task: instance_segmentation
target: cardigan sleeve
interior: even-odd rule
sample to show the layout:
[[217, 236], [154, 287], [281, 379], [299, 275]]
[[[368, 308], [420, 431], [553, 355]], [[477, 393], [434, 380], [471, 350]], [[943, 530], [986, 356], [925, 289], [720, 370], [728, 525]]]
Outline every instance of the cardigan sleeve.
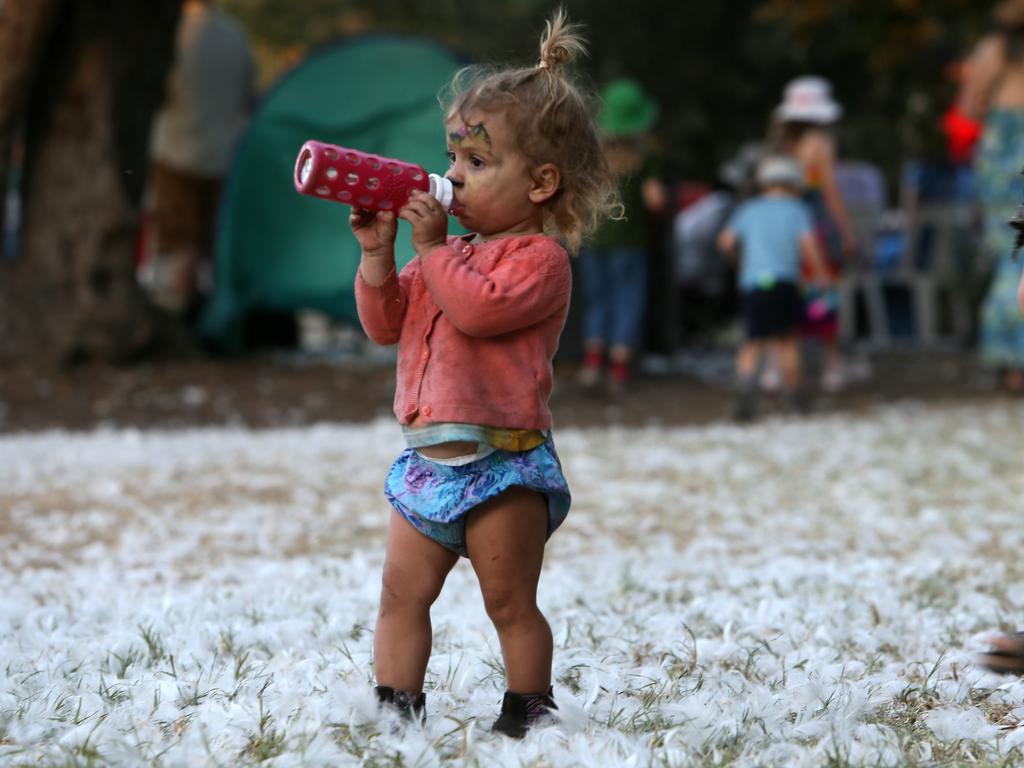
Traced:
[[363, 279], [361, 271], [357, 271], [355, 282], [355, 295], [357, 311], [360, 322], [368, 337], [375, 342], [382, 345], [389, 345], [398, 343], [408, 303], [408, 288], [412, 272], [410, 262], [399, 276], [393, 268], [379, 286], [372, 286]]

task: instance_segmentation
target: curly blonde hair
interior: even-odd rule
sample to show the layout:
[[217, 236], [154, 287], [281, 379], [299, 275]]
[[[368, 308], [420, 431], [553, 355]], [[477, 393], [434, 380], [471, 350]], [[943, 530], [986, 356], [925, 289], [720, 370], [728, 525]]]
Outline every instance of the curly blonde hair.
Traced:
[[614, 178], [609, 169], [591, 107], [589, 93], [564, 72], [565, 66], [578, 56], [586, 53], [586, 45], [579, 33], [579, 27], [569, 22], [563, 9], [559, 8], [546, 23], [540, 42], [540, 62], [532, 67], [494, 69], [472, 66], [459, 71], [442, 94], [441, 101], [447, 117], [458, 115], [465, 121], [472, 112], [500, 110], [509, 121], [521, 152], [535, 166], [550, 162], [559, 168], [561, 179], [559, 189], [544, 205], [545, 233], [563, 237], [571, 253], [575, 253], [586, 235], [594, 230], [604, 217], [622, 219], [622, 208]]

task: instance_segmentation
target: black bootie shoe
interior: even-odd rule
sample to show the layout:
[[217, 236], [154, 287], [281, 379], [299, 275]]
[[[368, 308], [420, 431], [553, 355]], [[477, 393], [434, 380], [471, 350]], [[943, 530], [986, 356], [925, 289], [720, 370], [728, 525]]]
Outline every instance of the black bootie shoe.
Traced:
[[376, 686], [375, 690], [379, 703], [391, 707], [405, 719], [422, 723], [425, 717], [425, 693], [415, 693], [386, 686]]
[[504, 696], [500, 715], [492, 726], [491, 731], [519, 739], [524, 737], [528, 730], [540, 720], [544, 718], [557, 708], [552, 696], [552, 689], [546, 693], [518, 694], [507, 690]]

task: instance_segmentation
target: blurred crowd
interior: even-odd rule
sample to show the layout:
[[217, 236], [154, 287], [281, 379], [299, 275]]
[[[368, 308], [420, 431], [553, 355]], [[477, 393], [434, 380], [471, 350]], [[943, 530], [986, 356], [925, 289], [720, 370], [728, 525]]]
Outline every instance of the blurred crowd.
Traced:
[[[737, 416], [753, 417], [759, 392], [778, 390], [794, 410], [804, 409], [815, 392], [833, 392], [871, 379], [870, 353], [892, 344], [953, 344], [975, 350], [1008, 391], [1024, 392], [1024, 332], [1018, 300], [1020, 261], [1012, 259], [1012, 232], [1006, 223], [1024, 197], [1019, 171], [1024, 164], [1024, 0], [1006, 0], [995, 8], [992, 33], [953, 60], [945, 73], [960, 91], [941, 119], [947, 149], [941, 157], [908, 157], [898, 179], [888, 179], [870, 159], [845, 157], [842, 150], [843, 101], [826, 78], [798, 72], [779, 94], [776, 107], [710, 179], [668, 178], [658, 135], [660, 106], [640, 82], [625, 76], [603, 84], [599, 114], [609, 162], [618, 179], [626, 216], [605, 223], [588, 242], [576, 264], [577, 296], [562, 353], [578, 362], [577, 385], [589, 392], [616, 397], [627, 391], [636, 374], [704, 354], [736, 350]], [[155, 120], [138, 268], [139, 278], [157, 305], [192, 322], [216, 287], [213, 268], [218, 206], [238, 141], [255, 106], [255, 69], [246, 30], [210, 0], [188, 0], [184, 6], [166, 102]], [[11, 258], [17, 247], [18, 199], [8, 195], [2, 254]]]
[[[620, 170], [628, 221], [607, 223], [581, 260], [583, 349], [579, 384], [615, 395], [624, 390], [635, 357], [642, 365], [643, 353], [735, 349], [736, 418], [754, 417], [758, 392], [778, 391], [793, 411], [807, 410], [815, 392], [830, 393], [871, 380], [871, 353], [894, 344], [973, 347], [1009, 392], [1024, 392], [1024, 330], [1018, 305], [1019, 263], [1012, 258], [1010, 216], [1024, 198], [1018, 178], [1024, 159], [1016, 122], [1024, 112], [1024, 99], [1016, 94], [1016, 71], [1024, 66], [1015, 48], [1024, 48], [1024, 3], [1012, 1], [998, 7], [996, 32], [948, 69], [958, 92], [937, 126], [946, 140], [942, 156], [908, 158], [895, 185], [870, 160], [842, 157], [840, 143], [843, 109], [826, 78], [807, 74], [791, 79], [764, 125], [720, 167], [717, 179], [668, 182], [657, 175], [656, 107], [637, 82], [619, 79], [604, 89], [602, 122], [613, 167]], [[668, 261], [675, 295], [669, 313], [646, 302], [658, 294], [638, 287], [657, 260]], [[651, 318], [674, 326], [668, 350], [650, 342], [666, 336], [651, 332]], [[993, 39], [1002, 46], [1000, 64], [985, 64]]]
[[[805, 409], [813, 391], [833, 392], [871, 378], [870, 353], [895, 343], [922, 345], [944, 344], [977, 350], [980, 363], [994, 372], [1003, 390], [1024, 394], [1024, 288], [1009, 221], [1024, 199], [1024, 1], [1006, 0], [995, 7], [992, 29], [973, 49], [953, 58], [945, 72], [956, 92], [937, 127], [946, 142], [941, 156], [908, 157], [895, 184], [869, 159], [842, 157], [840, 142], [843, 109], [828, 80], [811, 74], [797, 76], [786, 85], [774, 110], [713, 179], [677, 182], [667, 210], [645, 198], [634, 206], [635, 216], [662, 215], [648, 246], [655, 257], [661, 243], [672, 265], [677, 303], [670, 321], [677, 323], [676, 345], [703, 347], [714, 339], [736, 350], [737, 418], [752, 418], [758, 391], [781, 390], [793, 410]], [[582, 381], [589, 385], [597, 380], [593, 324], [585, 323], [586, 345]], [[621, 390], [617, 358], [612, 354], [608, 371], [609, 391]], [[605, 107], [613, 107], [620, 83], [605, 89]], [[651, 125], [639, 126], [633, 141], [643, 147]], [[804, 375], [808, 358], [815, 362], [816, 381]], [[606, 124], [610, 150], [622, 141]]]

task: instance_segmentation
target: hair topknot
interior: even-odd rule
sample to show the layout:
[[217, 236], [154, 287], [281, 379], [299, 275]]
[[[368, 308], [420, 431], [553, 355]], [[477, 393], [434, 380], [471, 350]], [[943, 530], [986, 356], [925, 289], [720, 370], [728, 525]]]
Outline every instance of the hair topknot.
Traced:
[[586, 52], [586, 45], [579, 32], [579, 26], [569, 22], [563, 9], [558, 8], [547, 21], [540, 41], [540, 62], [534, 66], [514, 68], [467, 67], [458, 72], [440, 96], [446, 116], [458, 116], [467, 121], [473, 113], [501, 113], [510, 123], [520, 151], [534, 167], [550, 162], [559, 168], [561, 180], [559, 191], [544, 204], [545, 229], [549, 234], [562, 236], [571, 251], [577, 251], [585, 235], [593, 230], [604, 217], [621, 218], [622, 208], [615, 183], [601, 145], [600, 133], [595, 123], [592, 94], [569, 77], [566, 65]]
[[580, 26], [569, 22], [564, 9], [560, 7], [554, 13], [545, 23], [545, 27], [540, 44], [540, 59], [538, 67], [553, 71], [562, 66], [569, 63], [579, 56], [584, 56], [587, 52], [586, 44], [580, 34]]

